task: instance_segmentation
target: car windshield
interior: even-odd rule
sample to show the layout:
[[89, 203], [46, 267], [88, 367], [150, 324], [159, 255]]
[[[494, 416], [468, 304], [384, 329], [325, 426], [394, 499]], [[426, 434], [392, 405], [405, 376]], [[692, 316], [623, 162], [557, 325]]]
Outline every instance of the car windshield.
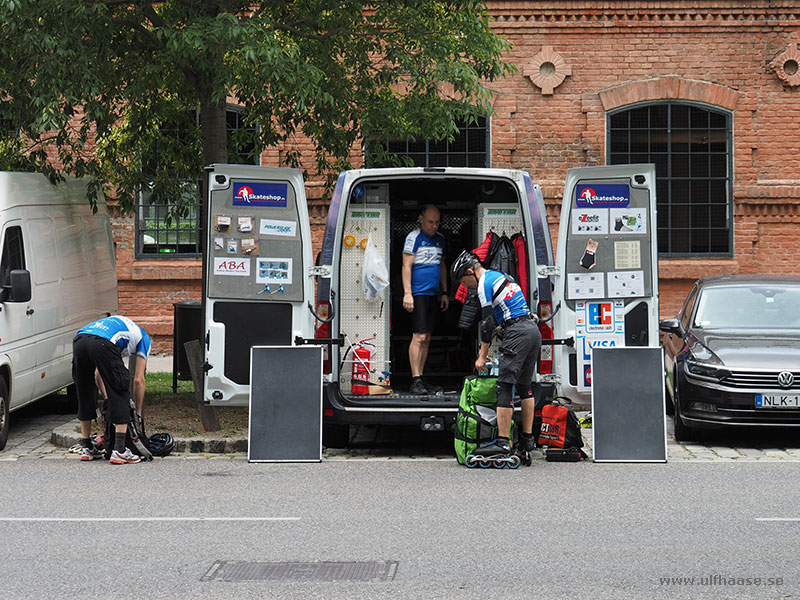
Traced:
[[777, 283], [773, 285], [763, 284], [740, 285], [724, 287], [720, 286], [709, 287], [702, 290], [693, 324], [694, 327], [705, 329], [721, 328], [730, 329], [779, 329], [800, 331], [800, 285]]

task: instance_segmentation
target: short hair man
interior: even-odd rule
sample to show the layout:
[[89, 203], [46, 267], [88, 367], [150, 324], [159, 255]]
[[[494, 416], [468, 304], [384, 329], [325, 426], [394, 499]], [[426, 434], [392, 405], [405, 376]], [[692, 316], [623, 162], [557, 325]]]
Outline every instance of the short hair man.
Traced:
[[141, 413], [145, 391], [145, 369], [151, 343], [148, 333], [127, 317], [115, 315], [90, 323], [78, 331], [73, 341], [73, 374], [78, 400], [78, 418], [80, 422], [82, 447], [81, 460], [92, 460], [103, 456], [90, 441], [91, 423], [96, 417], [97, 391], [99, 386], [108, 400], [108, 410], [106, 416], [115, 426], [115, 444], [110, 459], [111, 464], [139, 463], [140, 457], [126, 447], [125, 442], [130, 413], [130, 374], [123, 361], [123, 356], [136, 355], [133, 380], [133, 399], [137, 411]]
[[441, 387], [424, 383], [423, 372], [427, 358], [431, 335], [436, 320], [437, 298], [441, 292], [438, 306], [442, 311], [447, 310], [449, 303], [447, 292], [447, 271], [444, 260], [445, 252], [445, 243], [444, 236], [438, 232], [441, 218], [439, 208], [429, 203], [422, 210], [418, 217], [420, 227], [407, 235], [403, 250], [402, 277], [404, 294], [403, 301], [403, 308], [412, 314], [412, 338], [409, 348], [409, 361], [412, 374], [411, 393], [420, 395], [438, 393], [442, 391]]
[[533, 427], [535, 400], [533, 390], [533, 378], [541, 346], [541, 335], [538, 328], [538, 318], [531, 314], [520, 286], [498, 271], [485, 269], [475, 255], [464, 250], [452, 263], [451, 272], [454, 286], [462, 282], [466, 287], [477, 288], [482, 308], [482, 320], [480, 328], [481, 347], [474, 366], [479, 372], [485, 368], [495, 323], [503, 327], [502, 343], [499, 349], [499, 372], [496, 386], [497, 394], [497, 439], [477, 449], [475, 453], [489, 455], [510, 453], [510, 425], [513, 415], [512, 389], [515, 385], [522, 404], [522, 430], [519, 441], [522, 450], [529, 451], [534, 448]]

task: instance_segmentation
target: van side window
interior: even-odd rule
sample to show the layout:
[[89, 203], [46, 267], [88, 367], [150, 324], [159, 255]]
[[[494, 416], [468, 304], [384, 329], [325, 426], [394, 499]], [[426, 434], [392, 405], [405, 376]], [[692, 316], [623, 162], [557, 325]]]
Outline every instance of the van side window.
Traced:
[[5, 286], [10, 285], [10, 274], [13, 269], [25, 269], [24, 247], [21, 228], [19, 225], [7, 228], [3, 244], [2, 257], [0, 260], [0, 286]]

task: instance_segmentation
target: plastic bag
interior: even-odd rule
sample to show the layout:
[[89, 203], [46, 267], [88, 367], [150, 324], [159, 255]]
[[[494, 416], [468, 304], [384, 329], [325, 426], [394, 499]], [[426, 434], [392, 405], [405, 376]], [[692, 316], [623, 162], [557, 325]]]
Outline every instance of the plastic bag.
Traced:
[[384, 261], [380, 254], [376, 244], [373, 242], [370, 234], [367, 241], [362, 271], [362, 277], [364, 293], [366, 300], [370, 301], [383, 299], [384, 291], [389, 284], [389, 275]]

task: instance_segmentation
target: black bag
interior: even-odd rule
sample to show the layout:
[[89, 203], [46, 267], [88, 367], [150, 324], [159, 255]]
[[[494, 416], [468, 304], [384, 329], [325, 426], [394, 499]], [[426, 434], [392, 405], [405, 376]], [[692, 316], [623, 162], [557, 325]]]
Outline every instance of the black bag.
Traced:
[[462, 307], [458, 323], [458, 327], [465, 330], [472, 329], [480, 319], [482, 310], [479, 299], [477, 289], [473, 288], [468, 288], [467, 295]]
[[566, 407], [556, 404], [546, 404], [542, 409], [541, 424], [537, 441], [537, 446], [548, 446], [548, 453], [553, 452], [553, 458], [546, 460], [561, 461], [572, 461], [571, 457], [575, 451], [565, 453], [564, 450], [577, 450], [578, 459], [588, 457], [582, 450], [583, 444], [580, 423], [576, 415]]
[[[166, 456], [172, 451], [174, 443], [170, 434], [157, 433], [150, 437], [146, 435], [143, 417], [136, 411], [134, 402], [131, 398], [126, 439], [126, 445], [131, 451], [140, 456], [143, 461], [152, 461], [155, 456]], [[105, 432], [104, 459], [109, 460], [114, 449], [115, 441], [115, 426], [107, 416], [109, 413], [107, 399], [103, 404], [103, 413], [106, 426]]]

